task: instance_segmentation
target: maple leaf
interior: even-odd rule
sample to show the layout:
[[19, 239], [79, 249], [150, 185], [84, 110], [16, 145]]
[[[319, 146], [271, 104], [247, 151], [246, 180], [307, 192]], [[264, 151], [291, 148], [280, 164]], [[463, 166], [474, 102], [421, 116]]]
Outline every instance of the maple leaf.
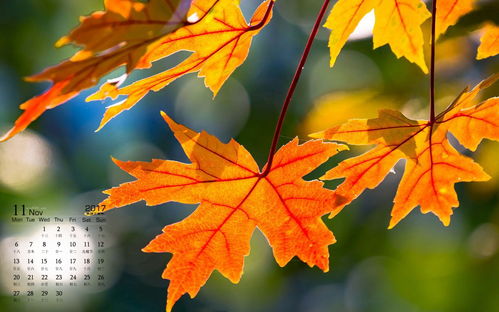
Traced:
[[437, 3], [436, 26], [436, 38], [445, 33], [448, 27], [452, 26], [456, 24], [459, 18], [473, 10], [473, 5], [476, 0], [438, 0]]
[[109, 197], [100, 204], [105, 206], [104, 211], [145, 200], [148, 206], [173, 201], [190, 204], [201, 203], [193, 213], [182, 221], [164, 228], [163, 233], [150, 242], [142, 251], [174, 253], [162, 277], [170, 280], [168, 291], [167, 310], [186, 292], [193, 298], [215, 269], [236, 284], [241, 279], [244, 258], [249, 252], [249, 243], [256, 226], [264, 233], [273, 249], [274, 256], [279, 266], [285, 266], [295, 255], [312, 267], [316, 265], [324, 271], [328, 271], [328, 246], [336, 241], [320, 217], [333, 210], [334, 191], [323, 188], [323, 183], [319, 181], [304, 181], [303, 177], [346, 146], [315, 140], [299, 145], [297, 138], [281, 148], [276, 154], [268, 175], [263, 175], [249, 152], [233, 140], [225, 144], [205, 132], [197, 133], [177, 123], [162, 113], [192, 163], [188, 164], [165, 160], [154, 160], [150, 162], [123, 162], [115, 160], [116, 165], [138, 179], [106, 191]]
[[[495, 75], [483, 81], [470, 91], [466, 90], [443, 112], [435, 118], [435, 122], [409, 119], [399, 112], [392, 110], [381, 110], [377, 119], [354, 119], [325, 131], [311, 135], [312, 137], [345, 142], [356, 145], [377, 145], [362, 155], [345, 160], [325, 174], [321, 179], [326, 180], [345, 178], [344, 182], [336, 189], [336, 194], [342, 197], [342, 201], [355, 199], [367, 188], [373, 189], [380, 184], [385, 177], [400, 159], [406, 159], [405, 170], [394, 200], [389, 228], [392, 228], [414, 208], [419, 205], [423, 213], [432, 212], [437, 215], [444, 225], [449, 225], [453, 207], [457, 207], [459, 203], [453, 185], [458, 182], [488, 180], [489, 176], [471, 158], [461, 155], [449, 142], [447, 136], [450, 131], [464, 147], [474, 151], [483, 138], [499, 140], [499, 98], [493, 97], [475, 106], [474, 99], [480, 90], [489, 86], [498, 79], [499, 75]], [[339, 212], [342, 206], [334, 211]]]
[[159, 47], [150, 52], [152, 58], [155, 54], [168, 55], [184, 50], [193, 52], [189, 57], [176, 66], [163, 72], [136, 82], [120, 89], [113, 83], [104, 84], [98, 92], [91, 96], [86, 100], [103, 100], [109, 97], [115, 99], [121, 95], [127, 96], [126, 100], [108, 107], [99, 129], [103, 127], [106, 123], [123, 111], [131, 108], [147, 94], [151, 91], [158, 91], [165, 87], [175, 80], [189, 73], [198, 72], [198, 77], [205, 77], [205, 85], [216, 95], [224, 83], [234, 70], [242, 64], [247, 57], [252, 40], [270, 20], [274, 1], [270, 0], [263, 2], [255, 12], [249, 24], [245, 20], [240, 8], [233, 0], [220, 0], [213, 13], [203, 22], [181, 28], [174, 33], [158, 43]]
[[330, 65], [333, 66], [339, 53], [363, 16], [374, 9], [376, 20], [373, 32], [373, 37], [374, 49], [389, 43], [392, 50], [398, 58], [403, 56], [411, 62], [417, 64], [425, 73], [429, 73], [424, 59], [423, 44], [424, 44], [423, 35], [420, 25], [432, 15], [421, 0], [339, 0], [333, 8], [324, 26], [331, 29], [331, 33], [329, 43], [331, 58]]
[[483, 34], [480, 40], [481, 42], [478, 48], [476, 59], [481, 60], [479, 59], [484, 59], [499, 54], [499, 27], [493, 24], [487, 24], [482, 30]]
[[[13, 128], [0, 139], [5, 141], [22, 131], [47, 110], [63, 104], [84, 90], [96, 85], [103, 76], [125, 64], [127, 74], [136, 69], [150, 68], [153, 62], [185, 49], [192, 50], [186, 43], [195, 41], [201, 46], [212, 46], [215, 42], [204, 42], [204, 40], [213, 40], [217, 33], [222, 39], [233, 30], [224, 29], [235, 24], [242, 29], [244, 20], [235, 0], [152, 0], [145, 2], [134, 0], [105, 0], [106, 10], [97, 12], [82, 19], [82, 24], [57, 42], [57, 46], [73, 43], [84, 47], [70, 59], [28, 78], [29, 81], [42, 81], [47, 80], [53, 82], [53, 86], [44, 93], [29, 100], [19, 107], [25, 112], [17, 119]], [[206, 81], [213, 90], [217, 90], [234, 69], [244, 61], [250, 45], [246, 36], [241, 35], [241, 45], [237, 45], [237, 53], [233, 56], [218, 81], [214, 82], [216, 74], [211, 72]], [[250, 27], [244, 22], [245, 34], [256, 34], [263, 25], [255, 25], [264, 14], [259, 7]], [[99, 129], [127, 106], [123, 103], [108, 108], [100, 125]], [[205, 71], [215, 71], [214, 65], [221, 53], [212, 55], [204, 67]], [[101, 90], [115, 90], [124, 80], [110, 80]], [[178, 33], [185, 34], [192, 32], [192, 37], [180, 42]], [[225, 52], [232, 47], [230, 42], [226, 42], [227, 46], [219, 47]], [[267, 8], [271, 8], [273, 1], [266, 1]], [[133, 93], [127, 101], [134, 99]], [[177, 73], [177, 77], [181, 76], [186, 73]], [[267, 21], [271, 14], [265, 14]]]
[[182, 0], [152, 0], [146, 3], [135, 0], [104, 0], [105, 11], [97, 11], [87, 17], [81, 17], [81, 25], [76, 28], [67, 36], [62, 37], [56, 44], [57, 48], [72, 43], [82, 46], [82, 50], [69, 59], [40, 73], [27, 78], [28, 81], [51, 81], [54, 85], [42, 94], [23, 103], [19, 108], [25, 111], [16, 121], [14, 127], [0, 139], [0, 141], [5, 141], [22, 131], [47, 110], [63, 104], [77, 95], [82, 91], [97, 84], [100, 78], [122, 65], [126, 65], [127, 74], [136, 68], [145, 68], [150, 66], [151, 59], [143, 59], [143, 55], [150, 49], [152, 43], [187, 23], [185, 17], [190, 5], [190, 1]]

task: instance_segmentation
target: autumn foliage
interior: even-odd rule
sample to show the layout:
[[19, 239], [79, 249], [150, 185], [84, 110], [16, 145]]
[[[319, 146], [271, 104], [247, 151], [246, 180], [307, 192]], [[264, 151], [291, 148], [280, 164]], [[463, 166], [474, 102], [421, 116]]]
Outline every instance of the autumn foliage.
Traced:
[[47, 110], [65, 103], [84, 90], [96, 85], [103, 76], [121, 66], [126, 66], [126, 75], [136, 69], [143, 69], [151, 67], [153, 62], [180, 51], [192, 51], [191, 56], [176, 66], [164, 72], [140, 81], [119, 90], [117, 88], [125, 78], [110, 81], [103, 85], [99, 91], [87, 100], [97, 100], [120, 95], [127, 95], [127, 99], [108, 108], [101, 122], [99, 129], [121, 112], [129, 109], [150, 91], [158, 91], [179, 77], [192, 72], [199, 72], [199, 76], [205, 77], [205, 84], [216, 94], [227, 78], [246, 59], [251, 43], [251, 39], [270, 21], [274, 1], [266, 1], [256, 11], [250, 23], [246, 22], [238, 5], [232, 0], [193, 0], [191, 5], [186, 0], [152, 0], [145, 3], [135, 0], [105, 0], [106, 11], [94, 13], [82, 19], [81, 25], [57, 42], [56, 47], [72, 43], [84, 47], [71, 58], [36, 75], [28, 77], [29, 81], [51, 81], [54, 85], [44, 93], [25, 102], [20, 107], [24, 112], [18, 119], [12, 129], [0, 139], [5, 141], [22, 131]]
[[183, 221], [165, 227], [162, 234], [158, 236], [142, 250], [149, 252], [169, 252], [175, 254], [162, 276], [170, 280], [167, 311], [185, 292], [194, 297], [213, 271], [217, 269], [234, 283], [238, 282], [242, 274], [244, 256], [249, 255], [249, 244], [252, 234], [257, 226], [266, 236], [273, 249], [278, 265], [285, 266], [295, 255], [310, 266], [317, 266], [327, 273], [329, 255], [327, 246], [335, 242], [334, 237], [321, 220], [321, 216], [330, 212], [336, 200], [335, 192], [324, 188], [321, 181], [304, 181], [303, 177], [345, 147], [341, 145], [314, 140], [300, 145], [297, 138], [284, 146], [277, 152], [268, 175], [263, 175], [249, 152], [233, 140], [226, 144], [206, 133], [197, 133], [175, 122], [163, 113], [165, 119], [192, 163], [188, 164], [165, 160], [154, 160], [150, 162], [115, 162], [123, 170], [134, 176], [137, 180], [106, 191], [109, 197], [100, 204], [106, 207], [102, 212], [143, 200], [150, 206], [173, 201], [190, 204], [200, 203], [196, 211]]
[[[499, 97], [477, 101], [478, 93], [498, 80], [497, 74], [464, 91], [439, 115], [434, 112], [435, 45], [431, 45], [431, 62], [427, 62], [425, 46], [439, 38], [464, 15], [472, 11], [476, 4], [474, 0], [434, 0], [430, 11], [422, 0], [337, 0], [324, 26], [332, 31], [329, 38], [330, 66], [334, 65], [349, 37], [364, 16], [374, 9], [373, 49], [388, 45], [397, 58], [403, 57], [431, 76], [430, 117], [426, 120], [413, 120], [398, 111], [385, 109], [374, 119], [354, 119], [312, 135], [315, 139], [300, 144], [297, 137], [275, 152], [278, 137], [287, 108], [301, 73], [301, 65], [291, 85], [277, 128], [267, 165], [261, 171], [249, 151], [233, 140], [225, 144], [205, 132], [197, 133], [162, 114], [191, 163], [155, 159], [150, 162], [114, 161], [121, 168], [136, 179], [105, 191], [108, 196], [101, 204], [105, 211], [143, 201], [149, 206], [173, 201], [199, 205], [192, 215], [179, 222], [168, 226], [144, 248], [145, 252], [172, 253], [173, 257], [162, 276], [169, 281], [167, 311], [185, 293], [195, 296], [215, 269], [236, 284], [243, 274], [244, 257], [249, 254], [251, 237], [257, 226], [267, 238], [278, 264], [283, 267], [295, 256], [310, 266], [316, 266], [327, 273], [329, 269], [329, 247], [336, 239], [320, 218], [326, 214], [334, 216], [366, 190], [376, 188], [401, 159], [405, 159], [405, 168], [394, 201], [389, 228], [393, 227], [418, 206], [423, 213], [433, 212], [445, 225], [449, 225], [453, 209], [460, 206], [454, 184], [461, 182], [485, 181], [490, 178], [480, 166], [450, 143], [449, 135], [453, 135], [462, 146], [474, 152], [483, 139], [499, 140]], [[57, 42], [56, 46], [75, 44], [82, 48], [69, 59], [28, 78], [29, 81], [49, 81], [53, 84], [47, 91], [23, 103], [20, 108], [24, 111], [0, 141], [9, 140], [27, 127], [47, 110], [62, 105], [85, 90], [96, 86], [103, 77], [124, 65], [126, 75], [106, 82], [86, 100], [119, 100], [106, 110], [98, 129], [126, 110], [130, 109], [151, 91], [159, 91], [186, 74], [196, 73], [215, 96], [232, 73], [246, 61], [253, 40], [271, 21], [276, 0], [263, 0], [247, 22], [236, 0], [104, 0], [105, 9], [82, 18], [79, 26]], [[327, 141], [338, 141], [353, 145], [374, 145], [366, 153], [343, 161], [322, 176], [322, 180], [345, 179], [335, 190], [326, 189], [320, 180], [305, 181], [304, 177], [347, 146]], [[124, 86], [128, 74], [135, 70], [149, 68], [157, 61], [182, 51], [190, 51], [190, 55], [178, 64], [159, 73]], [[499, 54], [499, 28], [489, 22], [481, 31], [481, 41], [476, 58], [482, 59]], [[423, 26], [428, 19], [432, 22], [432, 39], [425, 37]], [[316, 33], [312, 32], [300, 64], [304, 64]], [[325, 0], [315, 26], [316, 31], [329, 2]]]
[[484, 59], [499, 54], [499, 27], [493, 24], [487, 24], [482, 31], [481, 43], [478, 49], [476, 59]]
[[389, 228], [392, 228], [414, 208], [419, 205], [423, 213], [432, 212], [439, 217], [444, 225], [449, 225], [453, 208], [459, 205], [454, 187], [454, 183], [472, 181], [487, 181], [490, 177], [470, 158], [460, 154], [449, 142], [448, 133], [452, 133], [464, 147], [474, 151], [483, 139], [499, 140], [498, 124], [499, 116], [499, 98], [492, 98], [476, 105], [474, 100], [480, 90], [489, 86], [499, 78], [498, 74], [482, 82], [470, 91], [466, 90], [443, 112], [436, 117], [434, 121], [409, 119], [400, 112], [392, 110], [381, 110], [377, 119], [362, 119], [352, 120], [323, 132], [311, 135], [312, 137], [344, 142], [355, 145], [377, 145], [372, 149], [360, 156], [348, 159], [326, 173], [321, 179], [328, 180], [345, 178], [344, 182], [336, 189], [337, 195], [352, 200], [360, 195], [367, 188], [373, 189], [382, 182], [385, 177], [400, 159], [406, 159], [405, 170], [396, 195]]

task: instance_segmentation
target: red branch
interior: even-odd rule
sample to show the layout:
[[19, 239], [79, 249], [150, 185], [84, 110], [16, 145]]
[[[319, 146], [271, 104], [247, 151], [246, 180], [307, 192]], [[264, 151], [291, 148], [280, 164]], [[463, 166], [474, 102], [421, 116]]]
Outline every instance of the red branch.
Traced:
[[271, 169], [274, 156], [276, 151], [278, 140], [279, 139], [283, 124], [290, 103], [295, 91], [298, 82], [300, 78], [305, 65], [309, 55], [311, 48], [320, 26], [322, 20], [325, 14], [331, 0], [325, 0], [315, 22], [298, 65], [295, 74], [291, 83], [282, 107], [280, 115], [276, 126], [274, 135], [270, 149], [267, 164], [260, 176], [265, 178], [269, 173]]
[[430, 123], [432, 124], [436, 121], [435, 114], [435, 42], [436, 24], [437, 4], [437, 0], [432, 0], [432, 18], [431, 41], [431, 49], [430, 72]]

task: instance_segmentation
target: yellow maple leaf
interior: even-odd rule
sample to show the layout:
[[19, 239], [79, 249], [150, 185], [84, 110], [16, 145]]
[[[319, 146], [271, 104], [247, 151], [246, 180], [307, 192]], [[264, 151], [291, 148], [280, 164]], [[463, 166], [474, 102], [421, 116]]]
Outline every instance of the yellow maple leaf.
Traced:
[[333, 66], [339, 53], [345, 44], [348, 38], [364, 15], [374, 9], [376, 20], [373, 32], [374, 49], [389, 43], [392, 50], [398, 58], [403, 56], [411, 62], [416, 63], [425, 73], [429, 73], [425, 62], [423, 48], [424, 42], [421, 28], [421, 24], [431, 16], [424, 3], [420, 0], [339, 0], [333, 8], [324, 26], [331, 29], [331, 33], [329, 43], [331, 58], [330, 65]]
[[[10, 130], [0, 138], [0, 142], [7, 140], [22, 131], [47, 110], [65, 103], [82, 91], [96, 85], [102, 77], [125, 64], [127, 74], [136, 69], [150, 68], [153, 62], [183, 50], [196, 51], [190, 57], [179, 65], [146, 81], [140, 81], [126, 88], [130, 93], [125, 101], [108, 108], [99, 127], [99, 130], [111, 119], [124, 110], [128, 109], [150, 90], [158, 90], [173, 80], [188, 73], [198, 71], [200, 76], [204, 76], [206, 85], [216, 94], [227, 78], [246, 59], [252, 38], [270, 21], [274, 0], [267, 0], [257, 10], [250, 24], [246, 23], [237, 1], [233, 0], [153, 0], [146, 2], [135, 0], [105, 0], [106, 10], [97, 12], [81, 20], [81, 25], [57, 42], [57, 46], [73, 43], [84, 47], [70, 59], [28, 78], [29, 81], [50, 81], [54, 84], [46, 92], [27, 101], [19, 106], [24, 111]], [[97, 99], [124, 93], [116, 89], [124, 80], [112, 80], [102, 86], [99, 92], [89, 99]], [[144, 88], [142, 93], [133, 88]]]
[[375, 145], [375, 147], [364, 154], [344, 161], [326, 173], [321, 179], [328, 180], [345, 178], [344, 182], [337, 188], [336, 193], [342, 201], [346, 198], [353, 200], [368, 188], [372, 189], [379, 185], [394, 166], [401, 159], [406, 159], [405, 170], [396, 194], [389, 228], [393, 227], [419, 204], [423, 213], [432, 212], [437, 215], [444, 225], [449, 225], [453, 207], [457, 207], [459, 203], [453, 185], [459, 182], [488, 180], [489, 176], [471, 158], [461, 155], [449, 142], [447, 136], [450, 131], [461, 144], [474, 151], [483, 138], [499, 140], [499, 98], [495, 97], [476, 105], [473, 100], [481, 89], [486, 88], [499, 79], [499, 75], [495, 75], [483, 81], [470, 91], [463, 92], [446, 110], [436, 117], [434, 122], [422, 120], [411, 120], [398, 111], [388, 110], [381, 110], [377, 119], [354, 119], [325, 131], [311, 135], [312, 137], [345, 142], [356, 145]]

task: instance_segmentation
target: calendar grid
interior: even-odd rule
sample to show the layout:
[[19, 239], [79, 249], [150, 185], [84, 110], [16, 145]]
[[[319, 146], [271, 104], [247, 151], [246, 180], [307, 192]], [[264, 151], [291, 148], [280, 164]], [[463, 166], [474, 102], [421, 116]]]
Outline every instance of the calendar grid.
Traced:
[[[20, 207], [16, 205], [10, 223], [12, 234], [8, 235], [2, 242], [2, 281], [4, 288], [8, 290], [13, 302], [26, 305], [34, 304], [39, 307], [69, 304], [83, 293], [94, 293], [103, 291], [109, 286], [107, 277], [109, 260], [109, 236], [106, 230], [106, 217], [102, 215], [92, 216], [44, 216], [40, 209], [34, 209], [30, 210], [24, 206]], [[38, 216], [32, 211], [39, 211]]]

